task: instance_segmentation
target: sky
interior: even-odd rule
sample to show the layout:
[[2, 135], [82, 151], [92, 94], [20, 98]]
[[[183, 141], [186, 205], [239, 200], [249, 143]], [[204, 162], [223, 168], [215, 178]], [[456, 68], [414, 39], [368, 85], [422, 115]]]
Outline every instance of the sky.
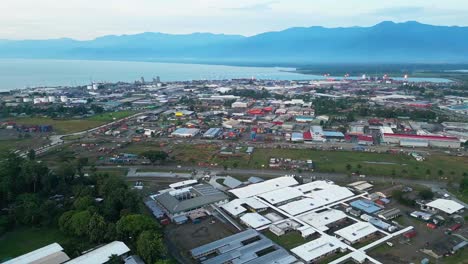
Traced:
[[204, 32], [245, 35], [249, 36], [264, 32], [281, 30], [292, 27], [324, 26], [328, 27], [371, 26], [380, 22], [390, 20], [397, 22], [413, 20], [428, 24], [468, 26], [468, 1], [464, 0], [390, 0], [386, 1], [374, 0], [1, 0], [0, 17], [0, 39], [44, 39], [64, 37], [85, 40], [105, 35], [134, 34], [144, 32], [160, 32], [176, 34], [183, 34], [197, 32]]

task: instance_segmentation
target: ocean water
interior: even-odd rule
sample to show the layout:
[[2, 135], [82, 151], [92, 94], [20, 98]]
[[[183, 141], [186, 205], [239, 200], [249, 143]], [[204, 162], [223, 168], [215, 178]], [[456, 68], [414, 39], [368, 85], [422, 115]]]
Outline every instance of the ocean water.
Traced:
[[[160, 76], [162, 81], [176, 81], [241, 78], [250, 78], [280, 80], [323, 80], [324, 76], [306, 75], [290, 72], [295, 69], [268, 67], [245, 67], [214, 65], [167, 63], [112, 61], [72, 60], [42, 60], [20, 59], [0, 59], [0, 91], [5, 91], [30, 87], [49, 86], [72, 86], [88, 84], [92, 82], [113, 82], [122, 81], [131, 82], [144, 77], [146, 81], [151, 81], [153, 77]], [[420, 81], [445, 82], [449, 80], [435, 78], [410, 78], [409, 81], [420, 82]]]

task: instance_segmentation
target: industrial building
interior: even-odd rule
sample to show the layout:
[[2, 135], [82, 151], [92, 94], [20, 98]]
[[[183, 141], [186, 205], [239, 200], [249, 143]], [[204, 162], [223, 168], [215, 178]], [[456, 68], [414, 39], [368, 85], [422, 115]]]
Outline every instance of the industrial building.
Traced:
[[221, 264], [226, 263], [249, 264], [289, 264], [296, 263], [297, 259], [291, 255], [284, 249], [273, 242], [255, 230], [249, 229], [233, 235], [204, 245], [191, 250], [190, 253], [193, 258], [204, 264]]
[[194, 137], [199, 134], [200, 130], [199, 129], [191, 128], [180, 128], [176, 130], [171, 134], [171, 136], [176, 137], [186, 138], [190, 138]]
[[262, 227], [266, 225], [271, 224], [271, 221], [258, 213], [246, 213], [240, 217], [240, 221], [244, 224], [252, 228], [256, 229]]
[[291, 176], [284, 176], [254, 184], [248, 185], [248, 186], [231, 190], [229, 192], [239, 198], [246, 198], [255, 196], [272, 191], [286, 187], [294, 186], [300, 184]]
[[391, 220], [401, 215], [401, 210], [396, 208], [392, 208], [392, 209], [382, 211], [378, 213], [378, 217], [379, 217], [385, 220]]
[[374, 186], [366, 181], [358, 181], [347, 185], [348, 186], [354, 190], [358, 192], [363, 192], [370, 191], [373, 187]]
[[323, 129], [321, 126], [311, 126], [310, 130], [313, 142], [314, 141], [325, 142], [326, 140]]
[[58, 264], [66, 262], [70, 259], [68, 255], [62, 250], [64, 250], [58, 243], [54, 243], [38, 249], [10, 260], [2, 263], [9, 264], [27, 264], [31, 263], [42, 264]]
[[330, 236], [326, 237], [323, 236], [319, 238], [304, 244], [295, 248], [291, 249], [291, 252], [307, 263], [314, 263], [328, 256], [332, 255], [337, 252], [344, 252], [347, 250], [347, 246], [336, 238]]
[[113, 255], [115, 255], [123, 258], [131, 251], [126, 244], [120, 241], [115, 241], [88, 252], [74, 259], [70, 260], [67, 264], [100, 264], [107, 263]]
[[344, 220], [348, 217], [347, 216], [344, 212], [337, 210], [333, 209], [329, 209], [321, 212], [314, 212], [308, 213], [299, 217], [299, 219], [303, 221], [316, 229], [321, 231], [324, 232], [328, 230], [330, 225], [335, 224]]
[[293, 215], [298, 215], [302, 213], [316, 209], [326, 205], [331, 204], [336, 202], [353, 196], [355, 194], [347, 188], [336, 185], [333, 183], [325, 181], [316, 181], [293, 187], [295, 188], [303, 193], [303, 198], [299, 200], [293, 201], [279, 207], [287, 213]]
[[252, 197], [247, 198], [237, 199], [236, 199], [222, 205], [221, 207], [232, 216], [237, 217], [243, 213], [248, 212], [246, 211], [256, 212], [260, 212], [265, 210], [269, 207], [267, 205]]
[[363, 241], [369, 238], [374, 236], [379, 230], [371, 224], [369, 223], [361, 222], [357, 222], [357, 223], [334, 232], [336, 233], [334, 234], [344, 239], [345, 242], [350, 245]]
[[423, 205], [423, 209], [436, 213], [437, 212], [443, 212], [450, 215], [458, 212], [464, 209], [465, 208], [463, 205], [456, 202], [452, 200], [446, 199], [437, 199], [433, 201], [428, 203], [424, 206]]
[[209, 184], [198, 184], [186, 188], [167, 191], [161, 194], [156, 195], [152, 197], [169, 218], [174, 221], [177, 217], [190, 215], [191, 212], [212, 204], [221, 205], [227, 202], [229, 197]]
[[202, 137], [205, 138], [209, 139], [213, 139], [219, 137], [223, 132], [224, 131], [220, 128], [210, 128], [204, 133]]
[[392, 144], [396, 144], [400, 146], [407, 147], [429, 147], [452, 148], [461, 148], [461, 142], [458, 138], [454, 137], [441, 136], [435, 135], [421, 135], [405, 134], [401, 134], [383, 133], [382, 138], [382, 143]]
[[378, 206], [378, 205], [371, 201], [363, 199], [359, 199], [361, 200], [357, 200], [350, 203], [351, 206], [359, 210], [368, 214], [372, 214], [382, 210], [382, 208]]

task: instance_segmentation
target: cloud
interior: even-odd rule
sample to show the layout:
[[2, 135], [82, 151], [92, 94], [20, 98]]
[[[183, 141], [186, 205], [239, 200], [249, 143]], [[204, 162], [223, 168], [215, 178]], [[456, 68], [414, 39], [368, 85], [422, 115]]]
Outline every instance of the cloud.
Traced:
[[402, 6], [398, 7], [392, 7], [380, 8], [368, 14], [371, 15], [382, 16], [395, 15], [399, 16], [408, 15], [419, 15], [423, 14], [426, 10], [424, 7], [418, 6]]
[[222, 8], [225, 10], [243, 11], [256, 12], [263, 11], [267, 11], [272, 9], [271, 5], [272, 5], [279, 2], [280, 1], [269, 1], [267, 2], [259, 3], [251, 5], [248, 5], [240, 7]]

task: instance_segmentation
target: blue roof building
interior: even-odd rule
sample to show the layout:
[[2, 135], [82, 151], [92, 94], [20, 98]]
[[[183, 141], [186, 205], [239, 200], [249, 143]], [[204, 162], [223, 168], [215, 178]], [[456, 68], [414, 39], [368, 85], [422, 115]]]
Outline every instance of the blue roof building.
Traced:
[[359, 210], [369, 214], [372, 214], [381, 210], [382, 210], [382, 208], [373, 202], [368, 200], [360, 199], [362, 200], [357, 200], [350, 203], [351, 206]]

